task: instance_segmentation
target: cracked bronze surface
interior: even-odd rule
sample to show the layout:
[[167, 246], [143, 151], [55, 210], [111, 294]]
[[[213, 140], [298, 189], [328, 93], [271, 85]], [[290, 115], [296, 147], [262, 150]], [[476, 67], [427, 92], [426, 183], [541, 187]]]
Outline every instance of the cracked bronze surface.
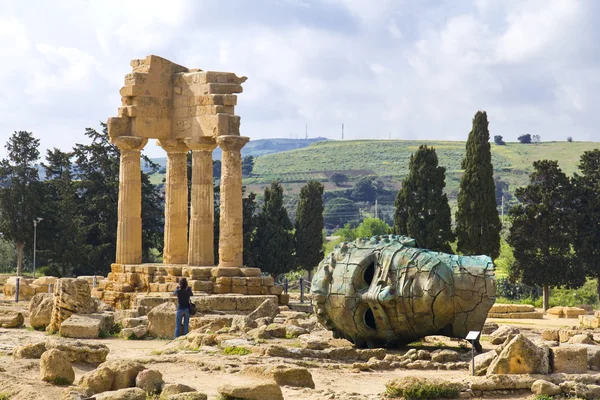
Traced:
[[313, 279], [311, 289], [315, 311], [321, 324], [333, 331], [334, 336], [348, 339], [358, 347], [373, 347], [405, 345], [429, 335], [441, 335], [463, 339], [470, 330], [481, 331], [489, 311], [495, 300], [494, 264], [489, 256], [458, 256], [416, 248], [414, 240], [403, 236], [390, 235], [357, 240], [353, 242], [341, 244], [321, 262]]

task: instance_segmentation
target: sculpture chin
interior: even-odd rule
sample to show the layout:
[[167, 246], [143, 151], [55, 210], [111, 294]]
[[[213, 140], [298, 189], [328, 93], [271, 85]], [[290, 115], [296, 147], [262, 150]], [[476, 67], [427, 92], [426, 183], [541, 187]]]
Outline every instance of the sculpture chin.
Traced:
[[495, 279], [493, 262], [489, 256], [458, 256], [417, 248], [413, 239], [402, 236], [390, 235], [375, 237], [342, 244], [320, 263], [311, 285], [314, 310], [321, 324], [333, 332], [335, 337], [348, 339], [358, 347], [376, 347], [405, 345], [429, 335], [441, 335], [463, 339], [471, 330], [482, 331], [489, 310], [495, 301]]

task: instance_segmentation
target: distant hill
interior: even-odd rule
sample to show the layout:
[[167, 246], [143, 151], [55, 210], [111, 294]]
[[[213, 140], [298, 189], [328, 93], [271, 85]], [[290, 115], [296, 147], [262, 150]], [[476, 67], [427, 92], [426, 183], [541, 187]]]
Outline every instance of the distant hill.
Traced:
[[[275, 179], [288, 184], [299, 184], [309, 179], [326, 181], [331, 173], [337, 171], [347, 174], [351, 180], [364, 175], [376, 175], [384, 180], [387, 186], [398, 188], [402, 179], [407, 175], [410, 157], [422, 143], [435, 148], [439, 158], [440, 165], [446, 167], [446, 190], [451, 200], [456, 198], [462, 173], [460, 165], [465, 153], [466, 142], [434, 141], [379, 140], [339, 141], [329, 140], [316, 143], [304, 148], [285, 152], [267, 155], [256, 160], [252, 178], [244, 179], [245, 184], [261, 187]], [[584, 151], [600, 147], [600, 143], [592, 142], [550, 142], [535, 144], [524, 144], [511, 142], [502, 147], [491, 143], [493, 165], [495, 176], [509, 184], [509, 192], [513, 193], [515, 188], [527, 184], [533, 161], [543, 159], [558, 160], [560, 166], [570, 176], [576, 171], [580, 157]], [[326, 185], [326, 190], [335, 189], [330, 185]]]
[[[316, 142], [326, 141], [328, 139], [321, 137], [316, 138], [298, 139], [274, 138], [276, 139], [262, 139], [252, 140], [242, 148], [242, 156], [244, 157], [250, 155], [254, 157], [286, 151], [304, 148]], [[151, 159], [162, 167], [166, 166], [166, 157]], [[221, 149], [217, 147], [213, 153], [213, 160], [221, 160]]]

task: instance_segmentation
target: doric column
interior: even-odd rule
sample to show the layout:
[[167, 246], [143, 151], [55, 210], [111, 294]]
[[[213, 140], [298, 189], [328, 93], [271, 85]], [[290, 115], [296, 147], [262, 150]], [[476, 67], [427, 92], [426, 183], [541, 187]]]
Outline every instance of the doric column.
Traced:
[[242, 188], [241, 148], [249, 141], [249, 137], [226, 135], [217, 137], [217, 142], [222, 151], [220, 193], [220, 227], [219, 250], [219, 267], [243, 267], [243, 221]]
[[167, 154], [166, 172], [165, 193], [165, 213], [164, 236], [163, 264], [186, 264], [188, 259], [188, 193], [187, 170], [187, 153], [189, 150], [188, 146], [181, 140], [173, 139], [167, 140], [160, 140], [156, 143], [163, 148]]
[[113, 142], [120, 150], [120, 163], [118, 209], [118, 218], [116, 252], [116, 264], [138, 264], [142, 262], [142, 229], [141, 206], [141, 179], [140, 152], [147, 142], [147, 138], [128, 136], [116, 137]]
[[210, 137], [195, 137], [197, 138], [186, 139], [186, 143], [192, 151], [192, 176], [190, 226], [188, 250], [188, 264], [196, 266], [214, 266], [214, 200], [212, 152], [216, 147], [215, 139]]

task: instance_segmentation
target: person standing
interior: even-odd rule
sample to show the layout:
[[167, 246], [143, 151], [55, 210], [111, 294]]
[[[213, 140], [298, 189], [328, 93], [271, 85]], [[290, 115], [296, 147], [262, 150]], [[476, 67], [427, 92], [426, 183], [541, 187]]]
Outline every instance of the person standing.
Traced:
[[[178, 286], [174, 293], [177, 297], [178, 302], [176, 314], [175, 339], [181, 335], [179, 334], [184, 335], [188, 334], [189, 327], [190, 311], [190, 299], [193, 294], [189, 286], [186, 278], [181, 278]], [[181, 326], [183, 322], [183, 332], [181, 332]]]

